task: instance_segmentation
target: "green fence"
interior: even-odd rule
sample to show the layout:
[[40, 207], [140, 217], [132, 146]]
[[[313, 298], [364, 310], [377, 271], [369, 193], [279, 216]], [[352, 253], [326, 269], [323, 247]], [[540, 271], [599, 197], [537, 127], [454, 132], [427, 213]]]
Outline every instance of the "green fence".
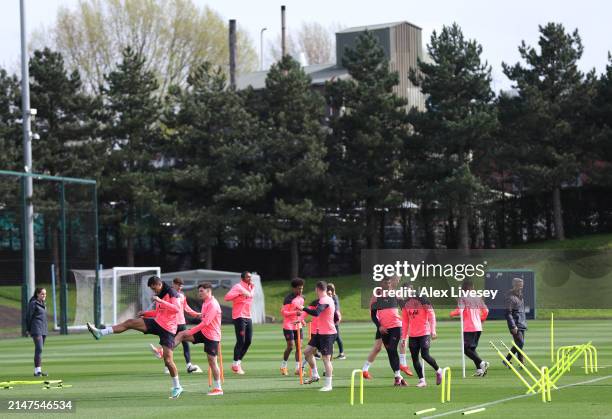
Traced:
[[[76, 286], [74, 277], [70, 271], [74, 269], [97, 269], [99, 264], [98, 243], [98, 225], [97, 186], [94, 180], [5, 171], [0, 171], [0, 286], [21, 285], [21, 331], [25, 335], [25, 308], [34, 291], [28, 287], [27, 279], [28, 263], [27, 240], [25, 218], [25, 208], [28, 201], [25, 192], [26, 178], [31, 177], [33, 184], [33, 192], [31, 202], [33, 206], [34, 248], [35, 260], [34, 267], [36, 287], [50, 287], [53, 278], [58, 281], [56, 301], [53, 301], [54, 294], [52, 289], [47, 289], [47, 307], [59, 307], [57, 320], [60, 332], [65, 335], [74, 317], [75, 304], [74, 300]], [[95, 291], [92, 318], [97, 324], [99, 321], [99, 295]], [[97, 277], [95, 290], [98, 290]]]

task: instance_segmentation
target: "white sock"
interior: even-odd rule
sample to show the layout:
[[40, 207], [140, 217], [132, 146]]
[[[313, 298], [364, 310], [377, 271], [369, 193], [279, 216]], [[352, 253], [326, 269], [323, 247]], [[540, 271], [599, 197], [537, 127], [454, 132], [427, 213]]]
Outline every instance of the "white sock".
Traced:
[[232, 366], [237, 366], [239, 365], [239, 361], [233, 361], [232, 364]]
[[438, 368], [438, 370], [436, 372], [440, 374], [442, 373], [442, 368]]
[[214, 380], [214, 388], [221, 389], [221, 381], [219, 380]]
[[407, 365], [406, 358], [406, 354], [399, 354], [400, 364], [400, 365], [405, 366]]
[[402, 378], [401, 373], [401, 371], [399, 370], [397, 371], [395, 371], [394, 374], [396, 378]]
[[295, 363], [295, 368], [296, 370], [300, 368], [300, 363], [298, 362]]
[[332, 377], [330, 376], [326, 376], [325, 379], [325, 386], [332, 387]]
[[180, 387], [179, 377], [178, 375], [174, 377], [170, 377], [172, 378], [173, 387], [176, 388]]
[[364, 371], [368, 371], [370, 366], [371, 366], [371, 363], [367, 361], [366, 361], [363, 366], [362, 370]]
[[281, 363], [281, 368], [287, 368], [287, 361], [283, 360]]
[[100, 330], [102, 336], [109, 335], [109, 334], [113, 334], [113, 328], [110, 326]]
[[481, 361], [480, 366], [481, 369], [484, 369], [486, 365], [486, 362], [485, 361]]
[[315, 377], [319, 377], [318, 371], [316, 365], [315, 366], [312, 370], [312, 376]]
[[237, 363], [237, 365], [241, 365], [241, 360], [238, 360]]
[[192, 363], [190, 362], [189, 361], [186, 365], [187, 369], [188, 368], [192, 367]]
[[34, 369], [34, 373], [38, 373], [42, 372], [41, 367], [35, 367]]
[[420, 377], [419, 382], [425, 382], [426, 381], [424, 377], [422, 378], [421, 379]]

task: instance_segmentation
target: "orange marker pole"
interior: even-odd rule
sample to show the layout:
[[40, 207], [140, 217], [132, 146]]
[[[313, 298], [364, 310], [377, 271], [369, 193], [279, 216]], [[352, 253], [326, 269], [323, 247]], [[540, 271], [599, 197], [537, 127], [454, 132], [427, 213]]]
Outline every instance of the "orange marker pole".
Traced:
[[219, 363], [220, 375], [221, 383], [224, 384], [224, 375], [223, 362], [222, 349], [222, 345], [220, 341], [219, 343]]
[[302, 328], [301, 323], [298, 324], [297, 335], [297, 351], [298, 355], [299, 371], [299, 383], [303, 385], [303, 375], [302, 360], [301, 339], [300, 335], [301, 335]]

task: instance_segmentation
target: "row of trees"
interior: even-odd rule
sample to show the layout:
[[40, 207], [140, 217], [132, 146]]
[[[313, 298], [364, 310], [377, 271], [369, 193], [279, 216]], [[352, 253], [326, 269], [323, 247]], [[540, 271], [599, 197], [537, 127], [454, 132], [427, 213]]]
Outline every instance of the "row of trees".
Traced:
[[[515, 84], [516, 90], [495, 96], [491, 88], [491, 68], [481, 60], [482, 47], [474, 40], [466, 40], [456, 23], [433, 34], [427, 48], [430, 60], [422, 61], [409, 77], [427, 96], [426, 111], [407, 110], [405, 100], [393, 93], [399, 76], [390, 71], [383, 51], [368, 31], [359, 37], [355, 48], [346, 53], [342, 63], [352, 77], [327, 83], [323, 91], [313, 90], [309, 78], [295, 60], [287, 55], [270, 68], [263, 91], [228, 89], [224, 69], [205, 61], [192, 66], [184, 84], [173, 84], [161, 95], [158, 79], [140, 52], [130, 47], [124, 49], [119, 63], [105, 75], [98, 94], [85, 88], [78, 72], [68, 73], [62, 55], [47, 48], [35, 51], [30, 63], [32, 107], [39, 109], [34, 128], [42, 138], [33, 143], [34, 171], [56, 175], [97, 178], [103, 227], [115, 230], [125, 244], [127, 265], [133, 265], [135, 238], [179, 235], [189, 240], [195, 256], [205, 249], [207, 266], [212, 267], [212, 248], [229, 238], [246, 247], [261, 239], [291, 249], [291, 275], [298, 275], [300, 243], [329, 240], [330, 235], [354, 238], [353, 247], [363, 239], [368, 248], [380, 247], [384, 210], [414, 204], [423, 216], [424, 246], [435, 247], [435, 215], [443, 211], [451, 236], [444, 245], [466, 249], [475, 245], [472, 232], [483, 226], [483, 209], [509, 193], [550, 195], [556, 238], [564, 239], [561, 188], [574, 185], [579, 175], [593, 184], [609, 186], [608, 167], [612, 131], [612, 59], [604, 75], [582, 74], [577, 67], [583, 48], [578, 32], [567, 33], [561, 25], [552, 23], [540, 28], [539, 47], [519, 46], [523, 62], [504, 66], [504, 72]], [[0, 71], [0, 167], [18, 169], [20, 159], [19, 90], [17, 77]], [[500, 237], [486, 242], [493, 247], [508, 243]]]

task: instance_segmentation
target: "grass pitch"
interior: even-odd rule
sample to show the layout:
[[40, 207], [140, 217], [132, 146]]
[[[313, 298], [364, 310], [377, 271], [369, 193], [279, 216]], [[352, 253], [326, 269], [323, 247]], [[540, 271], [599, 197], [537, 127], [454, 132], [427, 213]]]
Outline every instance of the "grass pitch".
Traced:
[[[341, 326], [347, 360], [334, 362], [334, 391], [327, 393], [319, 393], [320, 384], [300, 386], [295, 376], [283, 377], [278, 373], [284, 342], [279, 324], [255, 326], [253, 345], [243, 363], [246, 376], [235, 376], [230, 372], [231, 356], [234, 341], [233, 328], [223, 327], [226, 382], [224, 386], [225, 396], [207, 397], [207, 374], [185, 374], [181, 348], [175, 354], [185, 392], [179, 400], [169, 400], [171, 383], [160, 362], [152, 357], [147, 348], [148, 342], [156, 342], [155, 337], [134, 332], [111, 336], [96, 341], [88, 334], [49, 337], [44, 352], [44, 369], [50, 373], [49, 379], [60, 379], [74, 387], [57, 390], [42, 390], [40, 385], [16, 387], [10, 390], [0, 390], [0, 417], [7, 417], [7, 401], [18, 399], [61, 399], [73, 401], [77, 412], [70, 417], [161, 417], [273, 417], [282, 418], [296, 415], [306, 417], [387, 417], [412, 416], [415, 411], [436, 407], [437, 411], [420, 416], [429, 417], [445, 414], [457, 417], [464, 411], [485, 405], [486, 410], [473, 417], [518, 417], [529, 418], [612, 417], [612, 329], [609, 321], [593, 320], [556, 321], [555, 336], [557, 346], [593, 341], [599, 351], [599, 373], [584, 375], [582, 359], [558, 384], [562, 389], [552, 391], [552, 403], [543, 404], [538, 396], [522, 397], [526, 389], [510, 371], [502, 367], [499, 358], [488, 345], [488, 341], [502, 339], [511, 343], [504, 321], [487, 321], [480, 345], [480, 354], [492, 364], [486, 378], [472, 378], [473, 366], [467, 359], [468, 378], [461, 379], [461, 362], [458, 347], [460, 340], [458, 322], [439, 321], [438, 331], [439, 339], [433, 342], [431, 352], [441, 366], [451, 366], [453, 372], [452, 399], [450, 403], [440, 404], [440, 388], [436, 386], [433, 370], [427, 366], [428, 388], [415, 389], [416, 378], [408, 378], [409, 388], [395, 388], [385, 351], [381, 353], [370, 370], [375, 379], [366, 382], [364, 405], [349, 406], [350, 370], [361, 367], [372, 344], [374, 329], [372, 323], [346, 323]], [[0, 381], [31, 379], [33, 348], [30, 338], [0, 340]], [[549, 365], [548, 321], [531, 321], [526, 340], [526, 352], [540, 365]], [[192, 348], [193, 361], [206, 369], [202, 345]], [[290, 359], [290, 371], [295, 366]]]

